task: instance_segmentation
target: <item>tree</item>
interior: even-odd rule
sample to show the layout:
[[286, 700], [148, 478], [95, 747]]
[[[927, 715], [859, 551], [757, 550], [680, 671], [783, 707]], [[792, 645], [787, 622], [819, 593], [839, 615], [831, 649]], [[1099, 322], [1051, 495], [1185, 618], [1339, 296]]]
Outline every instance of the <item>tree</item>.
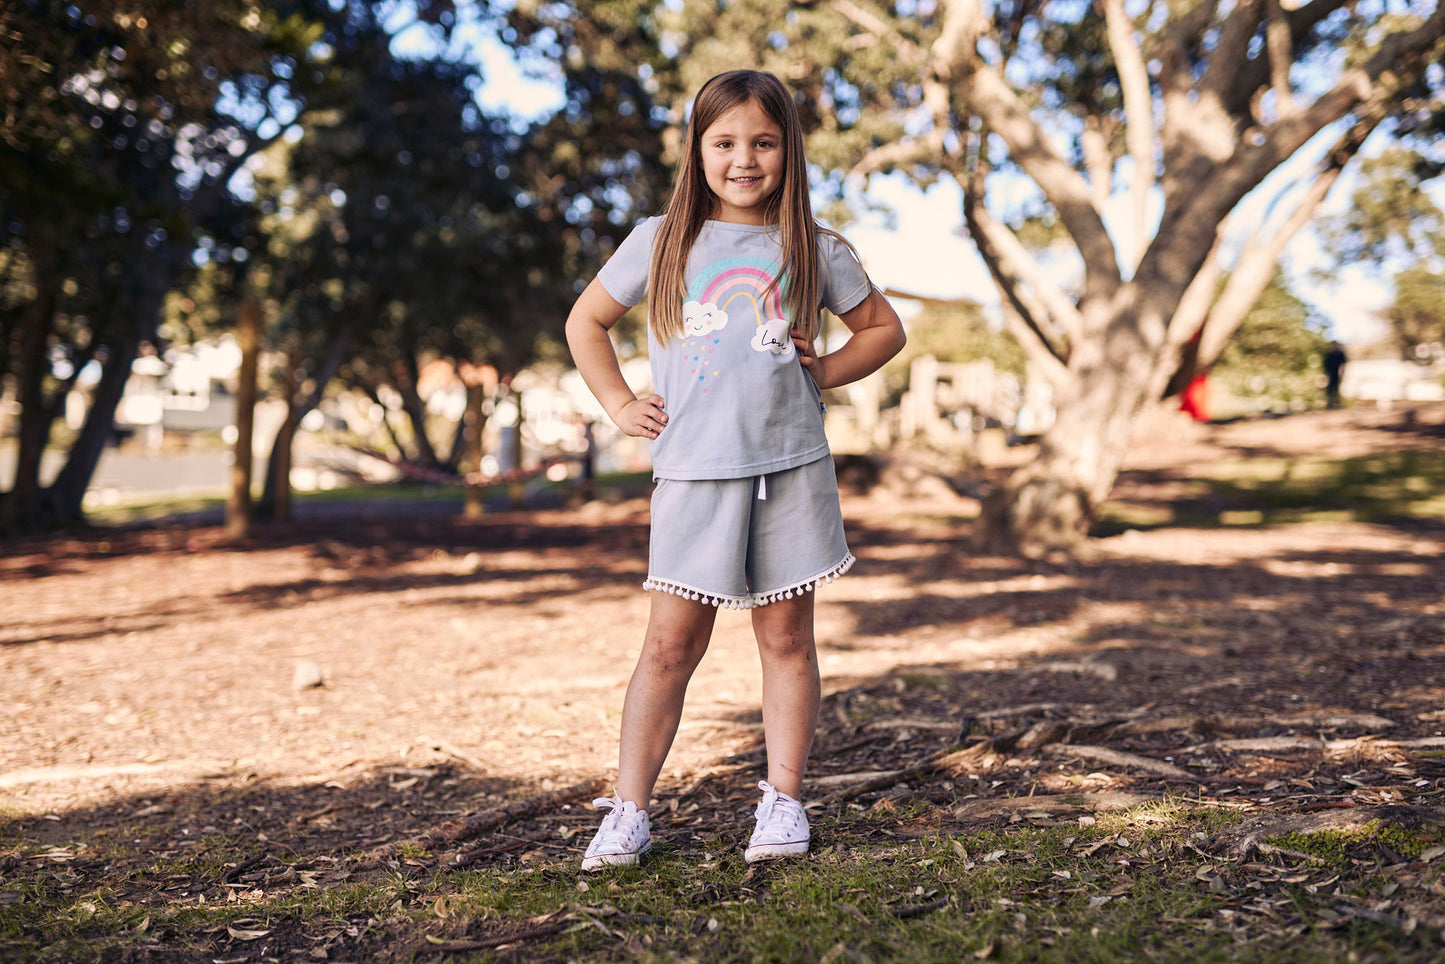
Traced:
[[1441, 174], [1441, 166], [1422, 155], [1419, 151], [1402, 147], [1390, 147], [1360, 161], [1358, 184], [1352, 192], [1349, 212], [1328, 222], [1326, 236], [1331, 252], [1344, 263], [1366, 260], [1411, 264], [1445, 259], [1445, 215], [1427, 191], [1427, 183]]
[[1408, 359], [1433, 361], [1445, 357], [1445, 274], [1417, 266], [1401, 272], [1395, 276], [1395, 297], [1384, 312], [1402, 356]]
[[1441, 269], [1445, 264], [1445, 215], [1426, 189], [1429, 182], [1440, 177], [1445, 163], [1431, 156], [1440, 145], [1420, 142], [1421, 130], [1439, 119], [1425, 114], [1413, 131], [1410, 147], [1391, 147], [1363, 160], [1348, 213], [1329, 222], [1326, 237], [1329, 249], [1342, 263], [1366, 261], [1394, 267], [1395, 299], [1383, 314], [1403, 358], [1430, 359], [1445, 352], [1445, 312], [1439, 299], [1444, 294]]
[[1328, 342], [1321, 332], [1322, 325], [1305, 302], [1290, 292], [1277, 274], [1241, 323], [1211, 370], [1212, 381], [1237, 398], [1247, 400], [1259, 410], [1288, 411], [1305, 405], [1315, 407], [1324, 399], [1317, 381]]
[[[619, 184], [631, 176], [624, 164], [588, 182], [600, 158], [581, 158], [575, 141], [567, 140], [565, 118], [554, 118], [541, 129], [483, 113], [470, 95], [478, 79], [475, 66], [450, 56], [446, 28], [438, 28], [424, 52], [400, 56], [392, 51], [396, 16], [378, 17], [364, 4], [321, 15], [334, 69], [326, 106], [257, 172], [258, 203], [263, 211], [257, 247], [266, 268], [277, 316], [276, 342], [286, 346], [292, 372], [305, 364], [379, 400], [387, 388], [401, 400], [402, 425], [384, 421], [397, 455], [433, 468], [459, 469], [464, 438], [477, 442], [483, 418], [484, 384], [469, 384], [469, 415], [445, 437], [434, 437], [419, 389], [422, 366], [431, 361], [451, 362], [463, 377], [482, 368], [501, 370], [504, 380], [547, 352], [558, 336], [573, 290], [574, 265], [595, 251], [594, 219], [606, 220]], [[262, 511], [282, 495], [289, 429], [317, 399], [329, 376], [291, 393], [292, 412], [274, 446]]]
[[[950, 2], [930, 52], [928, 85], [938, 88], [935, 129], [958, 136], [960, 163], [948, 165], [965, 187], [968, 225], [1016, 321], [1023, 346], [1053, 380], [1059, 413], [1032, 463], [1018, 471], [988, 502], [982, 535], [991, 544], [1032, 555], [1072, 548], [1084, 536], [1112, 487], [1136, 417], [1158, 397], [1177, 367], [1180, 350], [1235, 291], [1251, 304], [1270, 276], [1282, 242], [1308, 220], [1340, 170], [1422, 76], [1445, 33], [1445, 12], [1432, 8], [1427, 16], [1391, 16], [1383, 6], [1317, 0], [1292, 7], [1272, 1], [1178, 7], [1149, 4], [1130, 15], [1122, 0], [1106, 0], [1068, 20], [1038, 18], [1036, 5], [1020, 1], [990, 18], [976, 0]], [[1313, 139], [1334, 130], [1332, 148], [1274, 234], [1250, 238], [1250, 254], [1213, 300], [1222, 229], [1241, 201]], [[1005, 158], [1038, 187], [1037, 202], [1062, 224], [1082, 274], [1070, 289], [1060, 290], [987, 200], [995, 170]], [[1128, 202], [1126, 245], [1104, 215], [1116, 193]]]

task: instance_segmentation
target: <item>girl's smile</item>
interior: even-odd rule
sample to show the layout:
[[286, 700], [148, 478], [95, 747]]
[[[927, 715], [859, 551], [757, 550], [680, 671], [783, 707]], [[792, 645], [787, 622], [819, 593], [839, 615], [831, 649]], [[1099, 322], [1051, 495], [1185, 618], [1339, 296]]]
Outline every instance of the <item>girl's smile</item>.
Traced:
[[706, 182], [717, 202], [711, 214], [714, 219], [735, 223], [764, 224], [766, 219], [766, 203], [782, 184], [784, 165], [782, 131], [756, 101], [750, 100], [739, 104], [720, 116], [701, 136], [701, 161]]

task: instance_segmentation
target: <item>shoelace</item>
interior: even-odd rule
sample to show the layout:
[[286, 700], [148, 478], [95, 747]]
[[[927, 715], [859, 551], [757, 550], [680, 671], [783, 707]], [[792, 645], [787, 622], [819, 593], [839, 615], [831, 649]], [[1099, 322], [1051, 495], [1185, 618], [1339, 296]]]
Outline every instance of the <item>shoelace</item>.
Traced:
[[[603, 819], [596, 838], [595, 845], [618, 846], [628, 843], [631, 835], [622, 825], [625, 804], [617, 795], [607, 798], [597, 798], [593, 800], [593, 806], [599, 808], [605, 807], [610, 811]], [[635, 809], [633, 813], [642, 813]]]
[[802, 813], [800, 804], [783, 795], [767, 781], [759, 781], [759, 789], [764, 790], [764, 797], [755, 810], [755, 819], [759, 822], [759, 830], [773, 830], [780, 829], [777, 825], [785, 823], [790, 831], [799, 824]]

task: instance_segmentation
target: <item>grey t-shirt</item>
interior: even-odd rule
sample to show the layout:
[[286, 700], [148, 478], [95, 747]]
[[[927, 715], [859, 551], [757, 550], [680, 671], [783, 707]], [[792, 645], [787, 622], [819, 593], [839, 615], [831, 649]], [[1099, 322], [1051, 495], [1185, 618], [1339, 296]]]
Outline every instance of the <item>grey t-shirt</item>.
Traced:
[[[655, 391], [663, 397], [669, 423], [650, 445], [655, 477], [688, 480], [750, 477], [804, 465], [828, 454], [818, 387], [797, 358], [779, 286], [768, 291], [783, 262], [776, 226], [757, 226], [707, 220], [691, 250], [686, 271], [687, 300], [683, 308], [685, 334], [662, 345], [649, 333], [650, 364]], [[598, 274], [602, 286], [619, 304], [636, 305], [646, 296], [653, 241], [663, 219], [655, 216], [637, 225]], [[837, 315], [860, 305], [872, 288], [865, 271], [849, 249], [830, 236], [819, 237], [822, 304]]]

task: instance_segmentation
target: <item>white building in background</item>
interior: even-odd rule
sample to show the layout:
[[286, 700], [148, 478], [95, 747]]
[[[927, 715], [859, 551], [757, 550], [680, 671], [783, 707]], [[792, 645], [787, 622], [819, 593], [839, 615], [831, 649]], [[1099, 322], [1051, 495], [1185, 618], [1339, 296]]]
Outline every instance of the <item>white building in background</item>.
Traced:
[[[236, 409], [232, 388], [240, 366], [241, 352], [230, 335], [212, 341], [169, 349], [162, 355], [142, 355], [135, 360], [116, 413], [115, 424], [118, 432], [143, 438], [147, 451], [158, 451], [165, 433], [223, 432], [235, 423]], [[83, 419], [88, 400], [84, 392], [76, 390], [67, 401], [67, 422], [76, 428]]]
[[1384, 404], [1399, 401], [1445, 401], [1445, 366], [1425, 364], [1389, 358], [1349, 360], [1345, 363], [1340, 393], [1346, 399]]

